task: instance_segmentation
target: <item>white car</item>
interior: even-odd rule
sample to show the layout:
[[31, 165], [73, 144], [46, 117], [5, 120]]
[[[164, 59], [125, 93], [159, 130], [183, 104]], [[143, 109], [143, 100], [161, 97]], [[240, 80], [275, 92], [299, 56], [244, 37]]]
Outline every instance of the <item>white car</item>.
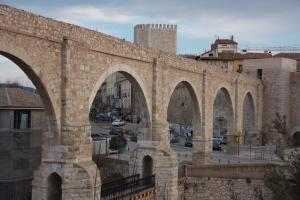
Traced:
[[114, 126], [121, 126], [125, 125], [125, 121], [124, 121], [120, 119], [117, 119], [113, 121], [112, 124]]

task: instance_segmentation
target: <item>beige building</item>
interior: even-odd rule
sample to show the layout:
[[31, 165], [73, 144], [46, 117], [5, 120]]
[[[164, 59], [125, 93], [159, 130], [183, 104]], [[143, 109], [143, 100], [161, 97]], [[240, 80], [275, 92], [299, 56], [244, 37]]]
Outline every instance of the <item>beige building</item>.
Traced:
[[283, 117], [284, 115], [286, 118], [286, 122], [288, 133], [293, 142], [299, 144], [300, 124], [300, 115], [299, 108], [300, 110], [299, 94], [300, 84], [299, 73], [296, 72], [296, 61], [291, 59], [286, 58], [274, 57], [276, 58], [254, 59], [245, 60], [244, 65], [244, 73], [262, 80], [264, 86], [263, 95], [263, 110], [262, 115], [263, 133], [262, 137], [264, 137], [266, 143], [271, 143], [281, 145], [285, 145], [283, 138], [274, 128], [273, 122], [276, 118], [276, 113]]
[[33, 178], [33, 172], [40, 165], [41, 155], [41, 145], [42, 131], [45, 127], [44, 120], [44, 107], [38, 94], [34, 92], [28, 91], [21, 88], [0, 88], [0, 170], [0, 195], [1, 199], [29, 199], [31, 195], [31, 181]]
[[233, 40], [233, 36], [232, 35], [231, 39], [217, 39], [211, 46], [211, 50], [208, 51], [197, 57], [197, 59], [209, 64], [220, 66], [222, 68], [236, 72], [241, 72], [243, 69], [243, 61], [247, 59], [254, 59], [267, 58], [272, 57], [272, 54], [268, 52], [262, 52], [264, 53], [256, 52], [248, 52], [245, 50], [241, 51], [243, 52], [238, 52], [238, 44], [237, 42]]
[[208, 51], [202, 54], [201, 57], [218, 57], [218, 54], [221, 53], [236, 53], [237, 51], [238, 44], [234, 39], [232, 35], [230, 39], [216, 39], [214, 43], [212, 44], [211, 45], [211, 49]]
[[275, 54], [274, 57], [276, 57], [287, 58], [292, 59], [297, 61], [297, 71], [300, 71], [300, 53], [277, 53], [279, 54]]
[[115, 99], [117, 99], [117, 102], [115, 106], [116, 108], [120, 109], [121, 113], [124, 114], [130, 114], [131, 112], [131, 84], [129, 80], [126, 77], [119, 73], [117, 73], [116, 87], [116, 92]]

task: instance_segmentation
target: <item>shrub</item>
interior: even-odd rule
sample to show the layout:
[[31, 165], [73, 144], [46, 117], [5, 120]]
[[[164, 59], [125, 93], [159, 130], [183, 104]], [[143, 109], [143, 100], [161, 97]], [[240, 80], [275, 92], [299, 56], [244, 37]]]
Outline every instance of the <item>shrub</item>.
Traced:
[[286, 161], [286, 165], [283, 167], [278, 167], [271, 170], [267, 173], [266, 174], [265, 180], [265, 184], [273, 193], [273, 199], [276, 200], [300, 200], [300, 155], [298, 151], [298, 154], [292, 154], [290, 160]]
[[124, 149], [126, 147], [127, 143], [127, 141], [125, 137], [120, 135], [116, 136], [115, 136], [111, 138], [110, 143], [110, 147], [108, 147], [112, 150], [117, 150]]

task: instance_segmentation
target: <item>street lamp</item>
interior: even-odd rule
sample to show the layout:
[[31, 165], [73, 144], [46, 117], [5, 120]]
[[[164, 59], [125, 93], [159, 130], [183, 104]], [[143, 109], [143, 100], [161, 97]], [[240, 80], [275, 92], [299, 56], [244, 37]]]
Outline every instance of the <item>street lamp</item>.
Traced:
[[243, 135], [242, 131], [237, 131], [234, 136], [236, 140], [237, 144], [237, 152], [239, 156], [239, 152], [240, 144], [239, 146], [240, 140], [240, 139]]

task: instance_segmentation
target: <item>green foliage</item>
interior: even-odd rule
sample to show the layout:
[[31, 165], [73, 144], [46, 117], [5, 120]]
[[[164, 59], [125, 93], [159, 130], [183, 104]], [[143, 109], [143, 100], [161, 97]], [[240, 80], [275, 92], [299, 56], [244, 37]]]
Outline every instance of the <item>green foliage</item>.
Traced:
[[276, 117], [274, 121], [273, 119], [273, 127], [281, 134], [286, 137], [288, 134], [287, 128], [286, 125], [286, 117], [285, 115], [281, 116], [279, 113], [276, 113]]
[[89, 116], [90, 120], [96, 119], [95, 118], [97, 114], [97, 110], [94, 108], [93, 107], [90, 111]]
[[[286, 116], [284, 115], [282, 116], [278, 113], [276, 113], [276, 118], [272, 121], [273, 123], [273, 128], [275, 128], [280, 135], [281, 133], [283, 143], [280, 143], [278, 147], [279, 152], [280, 150], [280, 149], [284, 148], [284, 146], [289, 144], [289, 136], [286, 124]], [[279, 156], [281, 155], [277, 153]]]
[[110, 143], [110, 147], [108, 147], [112, 150], [117, 150], [124, 149], [126, 147], [127, 143], [127, 141], [125, 137], [120, 135], [116, 136], [115, 136], [111, 138]]
[[291, 158], [288, 162], [287, 160], [286, 166], [282, 167], [278, 167], [271, 170], [267, 173], [266, 174], [265, 180], [265, 184], [273, 193], [273, 199], [276, 200], [300, 200], [300, 155], [298, 151], [298, 154], [293, 154], [292, 153]]
[[255, 187], [254, 190], [254, 194], [257, 200], [264, 200], [263, 194], [261, 189], [257, 187]]

